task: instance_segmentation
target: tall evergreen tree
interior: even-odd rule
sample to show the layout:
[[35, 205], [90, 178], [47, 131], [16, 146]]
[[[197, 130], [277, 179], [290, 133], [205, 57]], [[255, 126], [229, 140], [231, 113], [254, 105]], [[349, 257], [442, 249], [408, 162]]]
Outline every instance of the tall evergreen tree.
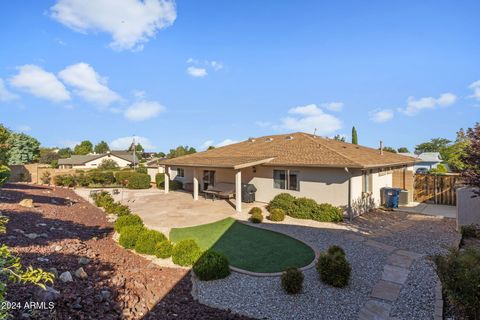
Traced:
[[22, 133], [12, 133], [7, 141], [8, 146], [9, 144], [8, 157], [8, 164], [13, 165], [26, 164], [38, 160], [40, 152], [40, 142], [36, 139], [26, 134]]
[[358, 144], [358, 140], [357, 131], [354, 125], [352, 128], [352, 144]]

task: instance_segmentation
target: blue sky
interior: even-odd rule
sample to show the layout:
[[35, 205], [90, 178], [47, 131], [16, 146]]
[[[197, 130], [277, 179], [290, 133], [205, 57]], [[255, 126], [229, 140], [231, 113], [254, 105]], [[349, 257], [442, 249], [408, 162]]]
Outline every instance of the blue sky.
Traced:
[[175, 3], [162, 0], [76, 0], [34, 1], [10, 1], [3, 5], [0, 22], [0, 122], [14, 130], [23, 131], [36, 137], [46, 146], [66, 146], [85, 139], [95, 142], [105, 140], [118, 148], [129, 144], [132, 134], [152, 150], [167, 151], [181, 143], [201, 149], [210, 144], [217, 145], [261, 135], [298, 131], [313, 132], [315, 127], [320, 135], [350, 134], [352, 124], [358, 128], [360, 144], [376, 147], [381, 139], [388, 147], [412, 146], [434, 137], [453, 138], [460, 127], [471, 127], [480, 117], [480, 44], [478, 40], [480, 1], [179, 1]]

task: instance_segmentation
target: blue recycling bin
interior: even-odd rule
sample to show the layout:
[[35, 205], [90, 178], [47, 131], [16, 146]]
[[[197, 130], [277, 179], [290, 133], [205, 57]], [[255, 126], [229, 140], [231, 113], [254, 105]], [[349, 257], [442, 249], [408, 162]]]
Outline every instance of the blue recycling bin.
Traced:
[[401, 189], [397, 188], [384, 188], [383, 193], [384, 191], [385, 206], [388, 208], [398, 208], [399, 198]]

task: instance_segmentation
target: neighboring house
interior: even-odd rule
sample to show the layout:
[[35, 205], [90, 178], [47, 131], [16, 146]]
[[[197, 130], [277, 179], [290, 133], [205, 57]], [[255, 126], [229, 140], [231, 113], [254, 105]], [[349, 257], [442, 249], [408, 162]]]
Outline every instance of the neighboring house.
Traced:
[[417, 154], [419, 155], [412, 153], [401, 153], [399, 154], [403, 155], [416, 158], [417, 160], [414, 166], [415, 171], [420, 168], [424, 168], [428, 170], [436, 168], [439, 164], [443, 161], [439, 152], [423, 152], [425, 153]]
[[[198, 192], [220, 183], [234, 185], [236, 197], [236, 210], [241, 212], [241, 192], [242, 184], [253, 184], [256, 188], [256, 201], [268, 202], [279, 193], [286, 192], [295, 196], [312, 198], [321, 203], [330, 203], [344, 208], [350, 213], [359, 214], [380, 203], [380, 188], [393, 186], [393, 170], [400, 170], [405, 185], [405, 173], [413, 175], [414, 158], [303, 133], [295, 133], [254, 138], [238, 143], [202, 152], [165, 160], [161, 162], [166, 167], [166, 176], [193, 185], [193, 199], [198, 199]], [[169, 192], [167, 183], [165, 192]]]
[[160, 158], [155, 158], [146, 162], [145, 165], [147, 168], [147, 172], [150, 176], [151, 178], [151, 182], [155, 182], [156, 180], [156, 174], [159, 173], [165, 173], [164, 166], [159, 164]]
[[[72, 168], [79, 169], [92, 169], [97, 167], [101, 164], [103, 160], [108, 159], [114, 160], [118, 165], [121, 168], [133, 166], [134, 160], [133, 154], [131, 152], [123, 151], [113, 151], [103, 154], [76, 155], [73, 155], [69, 158], [63, 159], [59, 159], [58, 162], [59, 168], [64, 169]], [[136, 164], [139, 159], [135, 159]]]

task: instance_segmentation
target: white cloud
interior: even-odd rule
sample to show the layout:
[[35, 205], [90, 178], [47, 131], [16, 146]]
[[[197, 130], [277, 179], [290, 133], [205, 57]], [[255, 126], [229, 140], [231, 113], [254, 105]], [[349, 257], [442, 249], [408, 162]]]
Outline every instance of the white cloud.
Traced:
[[301, 131], [312, 133], [316, 130], [316, 133], [320, 135], [325, 135], [330, 134], [342, 128], [342, 123], [339, 119], [332, 115], [324, 113], [323, 111], [314, 104], [304, 106], [300, 106], [290, 109], [289, 112], [297, 117], [287, 117], [282, 120], [281, 127], [288, 130]]
[[87, 101], [101, 105], [107, 106], [116, 101], [121, 100], [121, 97], [115, 92], [108, 88], [107, 83], [107, 78], [100, 76], [88, 63], [81, 63], [73, 64], [60, 71], [58, 75], [61, 80], [68, 85], [74, 87], [74, 93], [81, 97]]
[[90, 31], [96, 31], [105, 32], [111, 34], [113, 41], [109, 44], [113, 48], [119, 50], [131, 49], [132, 50], [141, 50], [144, 44], [151, 38], [155, 36], [158, 31], [172, 25], [176, 18], [176, 6], [174, 0], [61, 0], [57, 0], [56, 4], [51, 7], [51, 14], [52, 18], [77, 32], [86, 33]]
[[206, 69], [204, 68], [200, 68], [192, 66], [190, 66], [187, 68], [187, 72], [190, 76], [195, 77], [203, 77], [207, 75], [208, 74]]
[[61, 102], [70, 100], [70, 94], [62, 83], [57, 78], [54, 74], [44, 70], [40, 67], [35, 65], [25, 65], [18, 68], [20, 73], [10, 78], [10, 84], [31, 94], [38, 97], [47, 99], [56, 102]]
[[339, 112], [342, 111], [344, 104], [345, 103], [339, 102], [330, 102], [328, 103], [324, 103], [320, 105], [323, 108], [327, 109], [331, 111]]
[[210, 64], [212, 68], [216, 71], [223, 69], [223, 64], [221, 62], [215, 61], [211, 61]]
[[128, 150], [128, 149], [131, 145], [134, 139], [137, 144], [140, 143], [143, 147], [145, 149], [151, 150], [156, 148], [152, 144], [148, 138], [140, 136], [129, 136], [125, 137], [121, 137], [114, 140], [109, 143], [109, 147], [110, 146], [112, 150]]
[[434, 109], [439, 106], [448, 106], [456, 102], [457, 98], [455, 94], [449, 93], [442, 93], [438, 98], [430, 97], [426, 97], [418, 99], [418, 100], [411, 96], [407, 100], [407, 107], [399, 110], [409, 116], [415, 115], [420, 111], [424, 109]]
[[126, 119], [133, 121], [141, 121], [156, 117], [160, 113], [165, 110], [165, 107], [155, 101], [149, 101], [141, 100], [143, 101], [138, 101], [134, 103], [125, 110], [124, 115]]
[[394, 111], [390, 109], [385, 109], [379, 110], [381, 109], [377, 109], [370, 111], [369, 114], [371, 120], [378, 123], [382, 123], [390, 120], [393, 119], [394, 113]]
[[133, 90], [133, 94], [136, 99], [144, 99], [146, 96], [146, 92], [142, 90]]
[[5, 86], [3, 79], [0, 78], [0, 101], [5, 102], [17, 99], [19, 98], [17, 95], [9, 91]]
[[473, 90], [474, 92], [470, 97], [480, 101], [480, 80], [478, 80], [470, 84], [469, 88]]
[[226, 139], [221, 142], [215, 145], [215, 147], [221, 147], [232, 144], [237, 143], [238, 141], [230, 139]]
[[201, 144], [200, 149], [206, 149], [214, 144], [214, 141], [212, 140], [207, 140]]
[[27, 132], [31, 130], [31, 127], [27, 125], [21, 125], [17, 127], [17, 130], [21, 132]]

